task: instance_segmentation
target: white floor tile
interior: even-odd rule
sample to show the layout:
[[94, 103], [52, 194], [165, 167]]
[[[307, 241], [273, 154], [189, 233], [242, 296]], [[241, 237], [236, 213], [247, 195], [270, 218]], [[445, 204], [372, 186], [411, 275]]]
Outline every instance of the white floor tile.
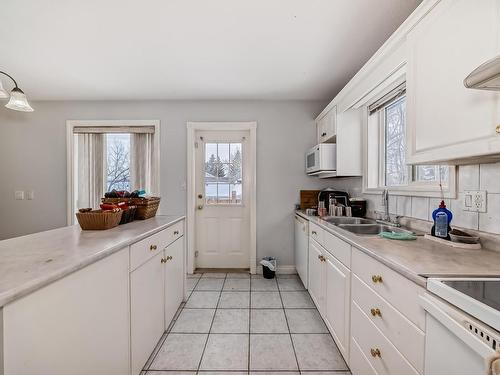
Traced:
[[224, 279], [202, 279], [204, 278], [200, 279], [195, 288], [196, 291], [221, 291], [224, 283]]
[[226, 291], [249, 291], [250, 289], [250, 279], [226, 279], [225, 281], [223, 290]]
[[250, 326], [251, 330], [251, 333], [289, 333], [288, 328], [283, 309], [251, 309], [251, 322]]
[[212, 327], [210, 333], [249, 333], [249, 309], [218, 309], [215, 316]]
[[194, 291], [189, 298], [186, 304], [185, 308], [216, 308], [218, 301], [220, 293], [218, 292], [210, 292]]
[[303, 290], [302, 292], [298, 291], [299, 292], [281, 292], [281, 295], [283, 302], [285, 308], [314, 308], [315, 306], [308, 292]]
[[251, 292], [251, 308], [281, 308], [282, 306], [280, 295], [278, 292]]
[[200, 370], [214, 370], [212, 371], [227, 370], [244, 371], [248, 370], [248, 342], [249, 344], [248, 334], [210, 334], [202, 360]]
[[264, 334], [252, 334], [250, 337], [250, 370], [266, 370], [270, 371], [277, 370], [298, 370], [290, 336], [289, 334], [278, 334], [274, 335]]
[[149, 369], [156, 370], [188, 370], [193, 371], [197, 370], [204, 348], [207, 336], [206, 334], [169, 334], [152, 363]]
[[319, 313], [316, 309], [287, 309], [285, 310], [288, 323], [290, 329], [290, 333], [328, 333], [328, 330], [324, 322]]
[[215, 309], [183, 309], [181, 313], [177, 319], [171, 331], [173, 333], [208, 333], [215, 313]]
[[227, 308], [250, 308], [250, 292], [227, 292], [223, 291], [221, 295], [219, 304], [218, 308], [226, 309]]
[[301, 371], [308, 370], [326, 371], [335, 370], [348, 370], [347, 366], [333, 340], [330, 334], [292, 334], [292, 337], [296, 355], [299, 365]]

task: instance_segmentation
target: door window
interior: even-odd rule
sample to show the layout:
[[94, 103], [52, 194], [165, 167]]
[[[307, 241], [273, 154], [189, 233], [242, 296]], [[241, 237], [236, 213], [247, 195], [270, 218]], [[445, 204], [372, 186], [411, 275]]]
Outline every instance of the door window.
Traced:
[[206, 204], [242, 204], [242, 143], [205, 143], [205, 171], [204, 175], [205, 197]]

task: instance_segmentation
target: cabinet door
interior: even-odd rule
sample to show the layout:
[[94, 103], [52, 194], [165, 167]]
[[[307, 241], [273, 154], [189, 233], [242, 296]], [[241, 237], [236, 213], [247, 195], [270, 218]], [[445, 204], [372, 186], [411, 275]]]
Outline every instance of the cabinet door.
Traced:
[[348, 359], [350, 324], [350, 270], [331, 255], [327, 255], [325, 265], [325, 305], [324, 318], [344, 358]]
[[323, 268], [323, 263], [320, 257], [323, 256], [321, 248], [314, 240], [309, 240], [309, 280], [308, 284], [309, 288], [309, 292], [320, 313], [322, 313], [323, 307]]
[[163, 253], [159, 253], [135, 270], [130, 275], [130, 282], [131, 324], [131, 351], [132, 375], [139, 374], [152, 351], [165, 330], [164, 321], [164, 263], [161, 262]]
[[500, 53], [500, 2], [496, 0], [471, 1], [467, 0], [441, 0], [415, 27], [408, 35], [408, 45], [409, 51], [407, 81], [408, 162], [419, 163], [468, 158], [500, 152], [500, 134], [496, 134], [496, 126], [500, 124], [500, 94], [496, 92], [468, 89], [464, 87], [463, 80], [472, 70]]
[[164, 313], [165, 327], [168, 327], [172, 320], [183, 299], [184, 293], [184, 280], [185, 276], [184, 267], [184, 238], [182, 237], [166, 247], [164, 259], [166, 260], [165, 267], [165, 283], [164, 290], [165, 294], [164, 298], [165, 302], [165, 311]]
[[[7, 375], [33, 374], [42, 375], [94, 375], [128, 374], [130, 361], [129, 342], [130, 336], [128, 291], [129, 267], [129, 252], [126, 248], [9, 304], [3, 308], [3, 368], [0, 362], [0, 373]], [[0, 338], [0, 361], [2, 356], [2, 344]], [[2, 330], [0, 323], [0, 335]]]

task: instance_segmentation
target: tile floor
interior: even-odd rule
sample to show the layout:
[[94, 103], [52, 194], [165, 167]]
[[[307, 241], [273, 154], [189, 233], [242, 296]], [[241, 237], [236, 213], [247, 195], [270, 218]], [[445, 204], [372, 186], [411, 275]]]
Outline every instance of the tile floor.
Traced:
[[259, 374], [292, 375], [350, 375], [349, 370], [303, 284], [296, 275], [283, 275], [271, 280], [264, 279], [261, 275], [250, 275], [242, 273], [202, 273], [188, 276], [189, 299], [181, 307], [144, 368], [143, 375], [166, 375], [189, 374], [214, 375], [219, 373], [227, 375]]

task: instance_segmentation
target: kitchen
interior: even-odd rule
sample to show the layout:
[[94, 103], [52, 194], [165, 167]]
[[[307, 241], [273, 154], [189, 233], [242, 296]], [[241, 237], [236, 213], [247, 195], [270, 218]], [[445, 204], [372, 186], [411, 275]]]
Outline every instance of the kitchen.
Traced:
[[[268, 9], [220, 0], [213, 6], [191, 2], [153, 2], [150, 8], [128, 4], [70, 4], [44, 9], [34, 2], [1, 5], [9, 16], [2, 23], [1, 90], [7, 108], [0, 108], [1, 143], [0, 288], [0, 374], [60, 374], [251, 373], [265, 372], [353, 374], [494, 374], [500, 372], [499, 346], [500, 220], [499, 66], [500, 2], [467, 0], [381, 1], [375, 9], [366, 2], [276, 2]], [[141, 219], [106, 230], [83, 230], [77, 216], [124, 217], [130, 206], [148, 213]], [[261, 258], [277, 257], [276, 273], [265, 279]], [[90, 13], [105, 31], [83, 27]], [[124, 181], [111, 174], [113, 165], [128, 173]], [[12, 33], [13, 19], [23, 19], [25, 26]], [[142, 30], [129, 30], [126, 23], [144, 25]], [[192, 17], [193, 30], [180, 33]], [[95, 63], [97, 54], [114, 63]], [[127, 201], [127, 208], [113, 207], [119, 201]], [[121, 192], [137, 190], [137, 199]], [[95, 213], [107, 193], [102, 209], [111, 211]], [[79, 58], [69, 65], [67, 55]], [[130, 51], [129, 42], [142, 47]]]

